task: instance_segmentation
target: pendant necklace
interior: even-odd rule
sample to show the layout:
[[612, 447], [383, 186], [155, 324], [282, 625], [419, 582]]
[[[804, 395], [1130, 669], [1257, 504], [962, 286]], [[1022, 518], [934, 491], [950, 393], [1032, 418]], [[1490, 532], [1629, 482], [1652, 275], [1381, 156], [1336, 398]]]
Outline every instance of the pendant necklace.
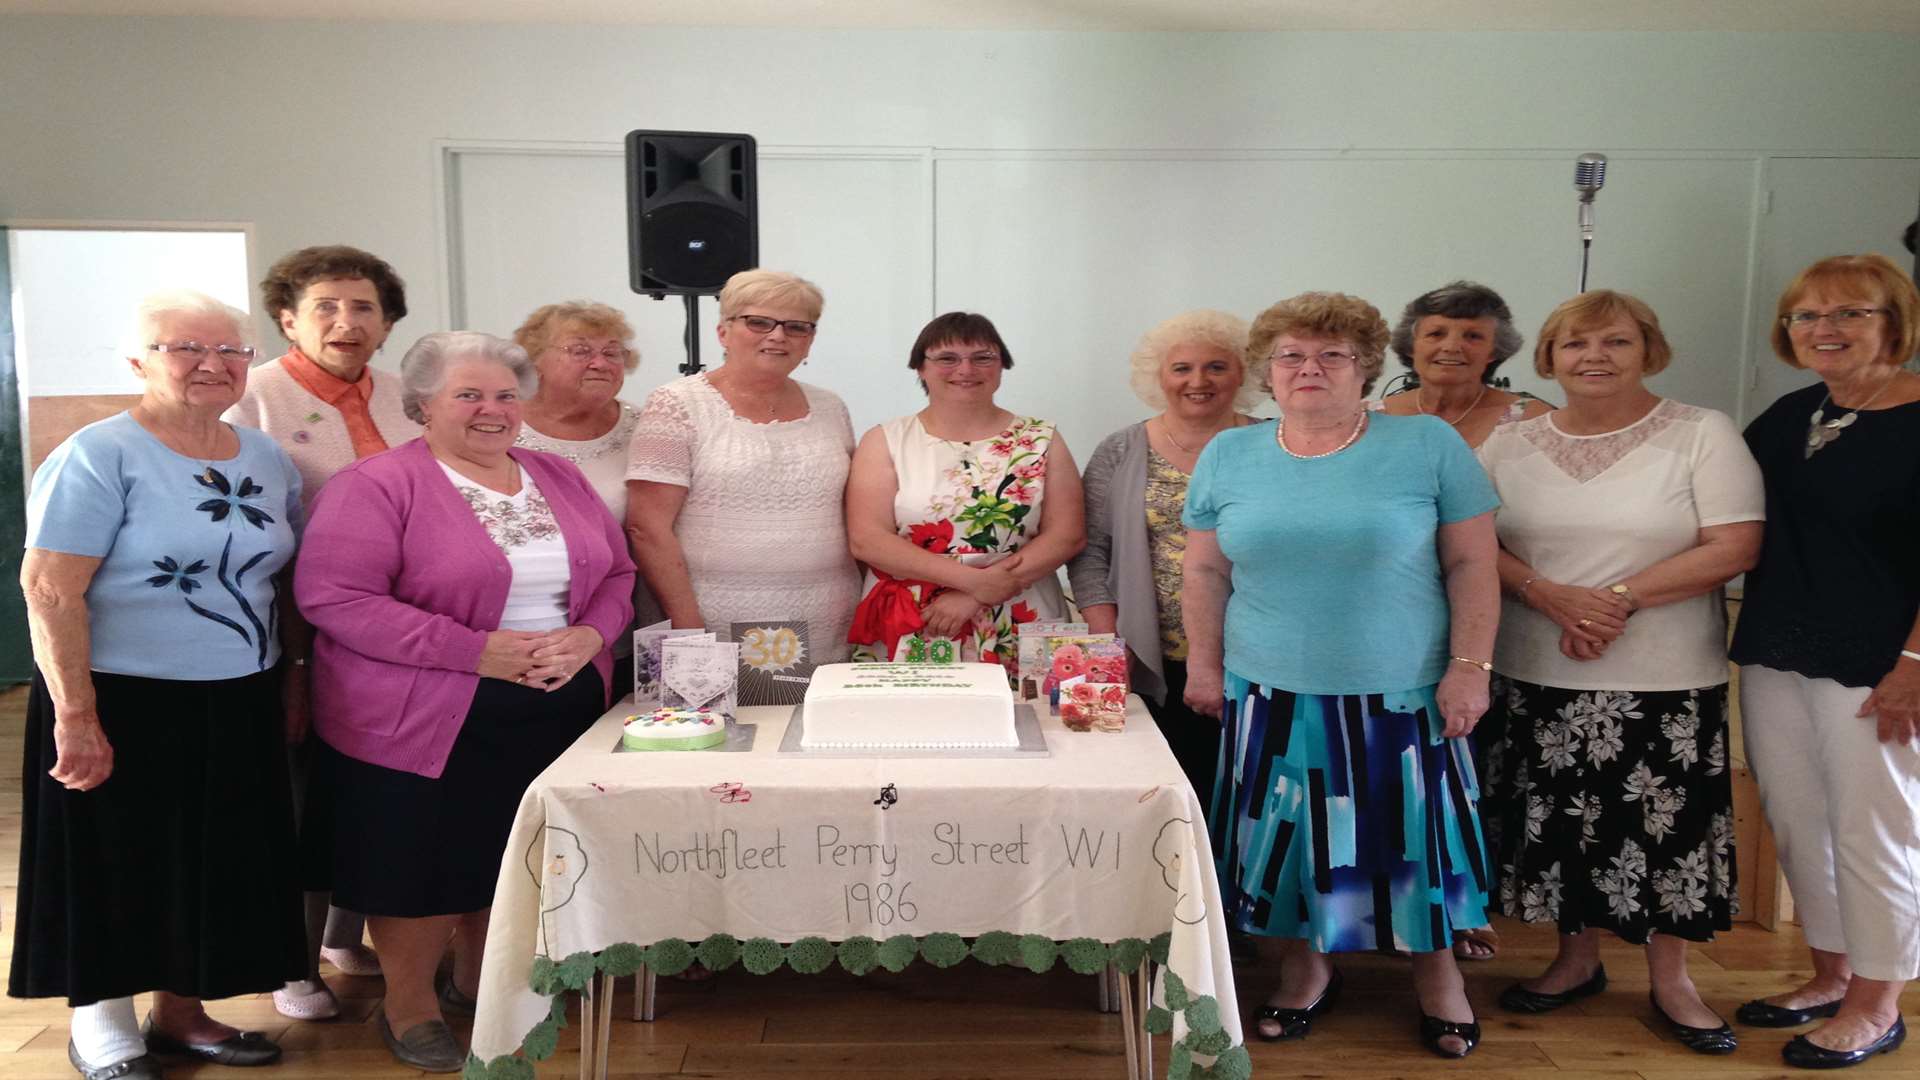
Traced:
[[[1198, 451], [1188, 448], [1174, 436], [1171, 425], [1166, 423], [1163, 417], [1162, 422], [1163, 430], [1169, 442], [1183, 453], [1189, 455], [1197, 455]], [[1226, 428], [1219, 429], [1207, 435], [1209, 440], [1220, 431], [1242, 426], [1237, 417], [1235, 421]]]
[[1276, 425], [1276, 440], [1280, 448], [1290, 457], [1301, 460], [1311, 460], [1329, 457], [1347, 449], [1355, 442], [1366, 425], [1367, 411], [1362, 409], [1359, 413], [1353, 428], [1345, 440], [1339, 445], [1328, 451], [1316, 454], [1303, 454], [1291, 450], [1284, 441], [1284, 415], [1278, 418]]
[[1832, 401], [1830, 389], [1811, 415], [1804, 447], [1804, 457], [1810, 459], [1813, 454], [1839, 438], [1842, 432], [1856, 421], [1859, 413], [1870, 407], [1896, 378], [1889, 378], [1865, 403], [1842, 416], [1829, 420], [1825, 420], [1824, 407]]

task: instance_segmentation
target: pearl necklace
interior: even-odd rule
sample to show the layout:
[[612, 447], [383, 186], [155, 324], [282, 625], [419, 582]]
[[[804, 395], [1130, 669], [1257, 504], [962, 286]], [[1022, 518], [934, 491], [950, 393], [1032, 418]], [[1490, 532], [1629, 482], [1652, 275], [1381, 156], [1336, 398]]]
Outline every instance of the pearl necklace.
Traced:
[[1342, 443], [1331, 450], [1316, 454], [1303, 454], [1291, 450], [1284, 441], [1284, 414], [1278, 419], [1276, 425], [1276, 440], [1281, 450], [1291, 457], [1300, 460], [1311, 460], [1329, 457], [1339, 453], [1352, 445], [1357, 439], [1366, 425], [1367, 417], [1366, 410], [1362, 409], [1358, 414], [1353, 429]]
[[[1464, 411], [1455, 419], [1446, 421], [1449, 425], [1457, 428], [1460, 423], [1477, 408], [1485, 396], [1488, 388], [1483, 382], [1479, 393]], [[1425, 407], [1422, 391], [1416, 389], [1416, 406], [1420, 415], [1435, 415], [1444, 420], [1444, 415], [1437, 413], [1430, 413]]]

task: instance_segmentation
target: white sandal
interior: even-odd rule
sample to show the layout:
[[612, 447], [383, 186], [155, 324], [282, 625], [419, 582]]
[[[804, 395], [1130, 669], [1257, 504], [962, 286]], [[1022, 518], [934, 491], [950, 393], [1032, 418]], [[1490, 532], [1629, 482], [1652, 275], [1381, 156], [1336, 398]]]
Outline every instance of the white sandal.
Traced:
[[292, 992], [289, 988], [300, 984], [289, 984], [271, 992], [276, 1011], [292, 1020], [317, 1021], [337, 1018], [340, 1014], [339, 1002], [330, 987], [322, 980], [315, 979], [319, 989], [304, 994]]

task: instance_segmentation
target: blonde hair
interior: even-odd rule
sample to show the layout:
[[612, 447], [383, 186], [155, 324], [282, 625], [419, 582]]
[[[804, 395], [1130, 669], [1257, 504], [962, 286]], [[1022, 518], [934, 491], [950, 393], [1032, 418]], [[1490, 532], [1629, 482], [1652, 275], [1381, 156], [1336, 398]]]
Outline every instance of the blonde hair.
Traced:
[[1885, 337], [1892, 355], [1885, 363], [1897, 366], [1912, 358], [1920, 348], [1920, 293], [1911, 277], [1890, 260], [1878, 253], [1834, 256], [1817, 261], [1801, 271], [1779, 297], [1770, 339], [1777, 357], [1792, 367], [1803, 367], [1794, 354], [1789, 334], [1782, 320], [1801, 300], [1814, 293], [1876, 292], [1888, 310], [1889, 328]]
[[624, 370], [630, 373], [638, 368], [640, 357], [632, 342], [634, 332], [624, 314], [609, 305], [587, 301], [571, 301], [545, 305], [535, 310], [513, 334], [513, 340], [532, 357], [538, 357], [565, 329], [585, 335], [614, 337], [628, 350]]
[[1146, 332], [1130, 354], [1130, 385], [1137, 397], [1151, 408], [1165, 409], [1169, 404], [1160, 385], [1160, 371], [1168, 354], [1179, 345], [1201, 345], [1219, 348], [1227, 353], [1241, 366], [1243, 379], [1235, 400], [1236, 408], [1249, 409], [1258, 403], [1261, 392], [1251, 379], [1245, 378], [1245, 357], [1248, 341], [1248, 325], [1244, 320], [1227, 312], [1210, 309], [1200, 309], [1182, 313], [1165, 320]]
[[1537, 374], [1545, 378], [1553, 378], [1553, 356], [1555, 340], [1563, 333], [1592, 330], [1617, 319], [1625, 318], [1637, 323], [1646, 348], [1642, 374], [1649, 376], [1659, 373], [1669, 365], [1672, 355], [1671, 347], [1660, 326], [1658, 318], [1649, 305], [1635, 296], [1613, 290], [1601, 289], [1583, 293], [1562, 303], [1548, 315], [1538, 335], [1534, 352], [1534, 367]]
[[808, 321], [818, 321], [824, 306], [824, 298], [820, 289], [810, 281], [790, 273], [761, 269], [753, 269], [734, 274], [728, 280], [719, 295], [719, 311], [722, 319], [730, 318], [749, 306], [791, 306], [801, 309]]
[[1344, 340], [1356, 350], [1356, 368], [1363, 377], [1363, 394], [1370, 392], [1382, 370], [1390, 334], [1388, 326], [1378, 309], [1362, 299], [1344, 293], [1308, 292], [1277, 302], [1259, 314], [1252, 324], [1246, 354], [1248, 375], [1265, 392], [1271, 392], [1270, 366], [1273, 341], [1284, 334]]

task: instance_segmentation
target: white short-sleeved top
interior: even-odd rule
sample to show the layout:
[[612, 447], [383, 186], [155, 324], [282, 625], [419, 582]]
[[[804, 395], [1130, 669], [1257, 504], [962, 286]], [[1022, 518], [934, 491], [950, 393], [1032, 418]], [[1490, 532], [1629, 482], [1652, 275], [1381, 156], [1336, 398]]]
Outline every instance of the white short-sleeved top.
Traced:
[[[1666, 399], [1635, 424], [1594, 437], [1566, 435], [1554, 424], [1554, 413], [1498, 427], [1478, 452], [1501, 497], [1496, 521], [1500, 544], [1548, 581], [1585, 586], [1607, 586], [1696, 546], [1700, 528], [1765, 519], [1765, 500], [1760, 471], [1737, 428], [1726, 414]], [[1560, 628], [1545, 615], [1510, 597], [1505, 599], [1494, 660], [1498, 672], [1523, 681], [1571, 689], [1674, 690], [1713, 686], [1727, 681], [1725, 606], [1720, 589], [1699, 597], [1640, 610], [1599, 660], [1575, 662], [1559, 652]]]

